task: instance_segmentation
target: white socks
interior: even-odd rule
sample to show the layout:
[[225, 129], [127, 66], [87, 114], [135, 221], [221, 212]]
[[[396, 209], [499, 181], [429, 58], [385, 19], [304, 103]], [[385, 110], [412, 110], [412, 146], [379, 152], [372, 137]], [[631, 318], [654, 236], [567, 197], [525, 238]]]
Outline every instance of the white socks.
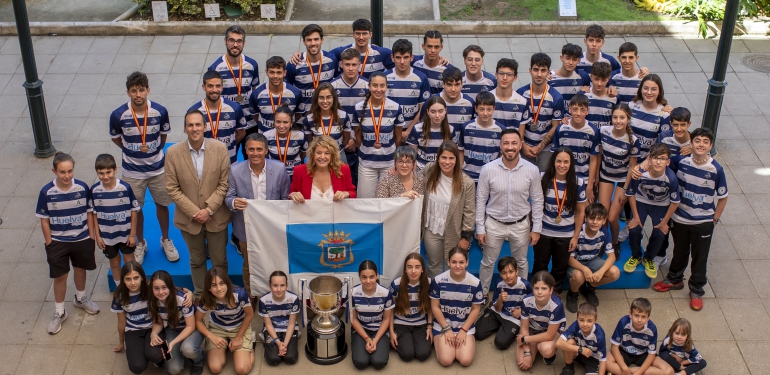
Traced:
[[64, 313], [64, 302], [58, 303], [59, 302], [55, 302], [55, 310], [58, 315], [63, 315]]

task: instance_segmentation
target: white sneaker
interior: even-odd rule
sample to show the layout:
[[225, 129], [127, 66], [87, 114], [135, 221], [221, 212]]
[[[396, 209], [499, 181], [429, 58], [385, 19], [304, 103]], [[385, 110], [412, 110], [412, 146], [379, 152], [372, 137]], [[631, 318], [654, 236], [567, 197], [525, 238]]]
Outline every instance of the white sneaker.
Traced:
[[52, 335], [57, 333], [61, 330], [62, 326], [62, 322], [68, 318], [66, 311], [61, 315], [58, 314], [54, 311], [52, 318], [48, 326], [48, 333]]
[[135, 260], [139, 263], [142, 264], [144, 259], [144, 257], [147, 251], [147, 247], [146, 240], [144, 240], [140, 243], [137, 243], [134, 253]]
[[164, 252], [167, 258], [171, 262], [175, 262], [179, 260], [179, 254], [173, 243], [169, 238], [165, 240], [161, 240], [161, 245]]
[[654, 263], [655, 263], [657, 268], [660, 269], [660, 267], [668, 263], [668, 261], [667, 257], [663, 256], [657, 256], [655, 257], [654, 258]]
[[78, 300], [77, 295], [73, 300], [73, 305], [78, 308], [84, 309], [88, 314], [96, 314], [100, 312], [99, 306], [94, 302], [89, 299], [88, 296], [84, 296], [82, 300]]
[[629, 231], [628, 226], [625, 226], [619, 233], [618, 238], [618, 242], [623, 242], [627, 240], [629, 236]]

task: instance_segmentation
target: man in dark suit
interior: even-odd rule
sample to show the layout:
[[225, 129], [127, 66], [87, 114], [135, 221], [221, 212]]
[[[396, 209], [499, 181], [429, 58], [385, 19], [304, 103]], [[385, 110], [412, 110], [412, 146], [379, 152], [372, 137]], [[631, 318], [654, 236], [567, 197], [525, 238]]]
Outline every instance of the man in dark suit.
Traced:
[[290, 184], [290, 179], [286, 171], [284, 164], [278, 161], [266, 159], [268, 150], [266, 137], [258, 132], [247, 136], [244, 141], [244, 145], [248, 160], [233, 165], [229, 179], [229, 188], [225, 200], [226, 206], [234, 212], [233, 221], [233, 234], [238, 240], [240, 249], [244, 259], [242, 271], [244, 285], [251, 298], [257, 297], [251, 290], [247, 243], [243, 210], [248, 206], [247, 199], [264, 200], [277, 200], [288, 199]]

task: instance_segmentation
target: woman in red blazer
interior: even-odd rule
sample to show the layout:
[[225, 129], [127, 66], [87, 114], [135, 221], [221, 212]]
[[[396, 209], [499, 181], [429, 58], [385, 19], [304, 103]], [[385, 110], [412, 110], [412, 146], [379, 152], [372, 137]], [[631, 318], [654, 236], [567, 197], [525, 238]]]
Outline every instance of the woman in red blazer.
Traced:
[[307, 164], [296, 166], [294, 170], [289, 198], [296, 203], [304, 203], [305, 199], [319, 199], [330, 202], [337, 202], [343, 199], [356, 197], [356, 188], [352, 183], [349, 166], [340, 162], [338, 143], [331, 137], [323, 135], [315, 137], [308, 150], [308, 160]]

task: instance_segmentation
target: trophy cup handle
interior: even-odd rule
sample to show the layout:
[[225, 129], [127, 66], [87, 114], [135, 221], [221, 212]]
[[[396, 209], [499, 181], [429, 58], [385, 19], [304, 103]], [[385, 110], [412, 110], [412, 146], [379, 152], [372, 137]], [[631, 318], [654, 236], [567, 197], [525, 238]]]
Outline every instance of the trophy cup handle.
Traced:
[[302, 328], [305, 328], [307, 325], [307, 306], [304, 298], [305, 286], [307, 279], [298, 279], [298, 288], [300, 303], [302, 306]]
[[346, 298], [345, 309], [346, 307], [345, 322], [349, 324], [349, 315], [350, 299], [350, 295], [348, 292], [348, 287], [350, 284], [350, 277], [344, 277], [343, 285], [345, 290], [347, 300]]
[[350, 323], [350, 317], [352, 306], [352, 292], [353, 284], [351, 281], [352, 277], [346, 277], [347, 282], [346, 289], [347, 296], [346, 305], [346, 323]]

